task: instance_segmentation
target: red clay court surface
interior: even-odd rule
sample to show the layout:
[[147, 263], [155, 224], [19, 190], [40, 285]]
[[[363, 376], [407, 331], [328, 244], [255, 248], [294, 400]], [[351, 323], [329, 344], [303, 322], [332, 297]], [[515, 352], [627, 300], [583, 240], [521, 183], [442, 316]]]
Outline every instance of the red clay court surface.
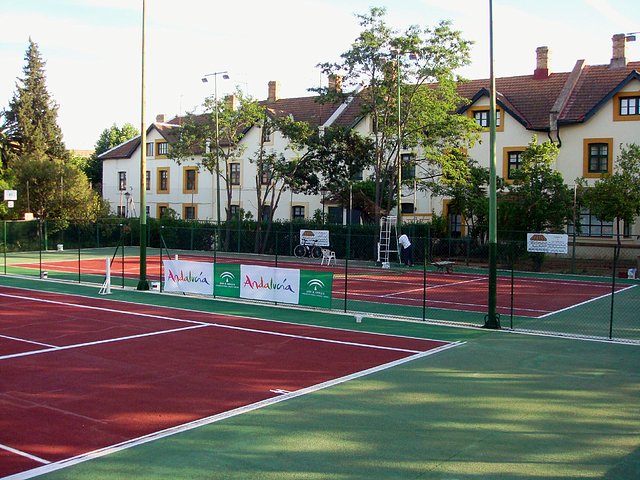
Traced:
[[[426, 292], [423, 286], [423, 272], [419, 270], [393, 270], [350, 268], [348, 278], [347, 300], [399, 306], [412, 306], [422, 308], [426, 295], [426, 307], [471, 312], [487, 312], [488, 277], [484, 275], [459, 273], [448, 274], [428, 272], [426, 280]], [[514, 279], [513, 310], [511, 303], [511, 280], [507, 277], [499, 277], [497, 285], [497, 312], [503, 315], [513, 314], [517, 316], [541, 318], [611, 294], [611, 284], [577, 280], [564, 280], [525, 278]], [[344, 299], [345, 291], [344, 268], [299, 262], [279, 262], [279, 266], [334, 272], [333, 299]], [[138, 278], [139, 258], [126, 256], [123, 263], [120, 257], [115, 257], [112, 267], [112, 285], [119, 286], [118, 279], [124, 270], [125, 277]], [[42, 263], [42, 270], [73, 272], [78, 272], [78, 260]], [[87, 259], [81, 261], [81, 272], [105, 275], [105, 259]], [[160, 258], [150, 255], [147, 259], [147, 275], [150, 280], [158, 280], [160, 276]], [[249, 263], [246, 259], [217, 257], [219, 263]], [[183, 260], [202, 261], [212, 261], [211, 257], [181, 256]], [[252, 259], [250, 263], [273, 265], [273, 261], [257, 261]], [[39, 264], [22, 264], [16, 266], [39, 268]], [[616, 293], [630, 287], [626, 285], [617, 285]]]
[[306, 393], [452, 347], [454, 343], [291, 324], [243, 317], [237, 317], [19, 289], [0, 287], [0, 355], [1, 369], [0, 414], [0, 477], [28, 478], [100, 455], [109, 450], [123, 448]]

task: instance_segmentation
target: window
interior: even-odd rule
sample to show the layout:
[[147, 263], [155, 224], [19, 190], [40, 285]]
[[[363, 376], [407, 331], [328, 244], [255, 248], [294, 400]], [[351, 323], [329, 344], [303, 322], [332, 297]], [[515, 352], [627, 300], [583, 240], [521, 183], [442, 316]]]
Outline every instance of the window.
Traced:
[[401, 154], [401, 163], [402, 167], [401, 172], [401, 176], [402, 180], [411, 180], [415, 179], [416, 166], [415, 163], [415, 154], [411, 153], [406, 154]]
[[263, 222], [268, 222], [270, 217], [271, 211], [271, 206], [269, 205], [263, 205], [262, 210], [262, 218], [261, 218]]
[[117, 216], [121, 217], [125, 217], [126, 215], [126, 207], [124, 206], [118, 206], [117, 209]]
[[523, 147], [509, 147], [504, 149], [503, 156], [503, 174], [507, 180], [513, 180], [514, 177], [513, 173], [521, 168], [522, 159], [521, 155], [525, 148]]
[[451, 206], [450, 201], [445, 201], [443, 210], [446, 214], [449, 236], [453, 238], [460, 238], [463, 234], [463, 222], [462, 215], [459, 213]]
[[147, 205], [145, 206], [145, 210], [147, 218], [150, 217], [150, 207], [151, 206]]
[[230, 163], [229, 166], [230, 184], [233, 185], [240, 185], [240, 163]]
[[193, 167], [185, 167], [183, 173], [183, 193], [197, 193], [197, 169]]
[[298, 220], [305, 219], [305, 208], [306, 207], [297, 205], [292, 207], [292, 219], [294, 220]]
[[270, 181], [270, 177], [268, 172], [262, 172], [260, 175], [260, 184], [263, 185], [268, 185]]
[[335, 206], [328, 206], [328, 223], [335, 224], [343, 224], [343, 208]]
[[489, 127], [489, 115], [490, 111], [488, 110], [483, 110], [481, 111], [475, 111], [474, 114], [474, 118], [477, 124], [482, 127], [487, 128]]
[[147, 142], [146, 145], [146, 156], [149, 157], [153, 157], [154, 149], [154, 143], [152, 142]]
[[354, 173], [352, 177], [351, 178], [352, 181], [362, 181], [363, 179], [363, 171], [361, 170], [359, 171]]
[[610, 139], [585, 139], [583, 147], [584, 151], [584, 159], [583, 176], [590, 178], [597, 178], [605, 174], [612, 172], [612, 145], [613, 141]]
[[123, 191], [127, 189], [126, 172], [122, 171], [118, 172], [118, 183], [119, 187], [118, 187], [120, 191]]
[[415, 213], [414, 204], [411, 202], [405, 202], [401, 203], [401, 213], [406, 214], [411, 214]]
[[157, 174], [157, 193], [169, 193], [169, 169], [158, 169]]
[[183, 218], [186, 220], [195, 220], [196, 218], [196, 206], [194, 205], [187, 205], [183, 206]]
[[613, 99], [613, 121], [640, 121], [640, 95], [636, 92], [622, 92], [615, 95]]
[[271, 126], [269, 125], [265, 125], [262, 129], [262, 142], [266, 144], [269, 144], [273, 142], [273, 130]]
[[[582, 208], [580, 214], [580, 231], [577, 233], [581, 236], [594, 237], [613, 237], [613, 222], [605, 222], [598, 219], [588, 209]], [[573, 225], [569, 225], [566, 232], [570, 235], [574, 234], [574, 229]]]
[[640, 100], [640, 96], [638, 97], [624, 97], [620, 99], [620, 116], [639, 115], [640, 113], [639, 106]]
[[167, 214], [168, 212], [169, 207], [168, 204], [158, 204], [157, 207], [157, 218], [161, 218]]
[[168, 143], [166, 142], [158, 142], [157, 145], [157, 156], [167, 156], [168, 154]]
[[151, 171], [147, 170], [145, 173], [145, 188], [148, 192], [151, 188], [150, 186], [151, 182]]
[[236, 219], [237, 219], [240, 212], [240, 208], [239, 205], [232, 204], [231, 206], [230, 204], [230, 214], [231, 218]]
[[[480, 126], [487, 129], [490, 127], [490, 109], [485, 107], [478, 107], [469, 109], [469, 114], [476, 122]], [[503, 128], [501, 124], [501, 109], [496, 107], [496, 131], [503, 131]]]
[[608, 145], [604, 143], [594, 143], [589, 145], [589, 164], [588, 169], [589, 173], [606, 173], [608, 170]]

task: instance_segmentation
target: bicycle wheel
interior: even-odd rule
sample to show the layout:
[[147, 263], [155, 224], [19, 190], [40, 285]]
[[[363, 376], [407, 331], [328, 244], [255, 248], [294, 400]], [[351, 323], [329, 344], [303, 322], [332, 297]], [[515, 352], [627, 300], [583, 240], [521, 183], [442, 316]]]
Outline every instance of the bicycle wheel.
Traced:
[[322, 248], [318, 246], [314, 246], [311, 251], [313, 258], [318, 258], [322, 257]]
[[306, 250], [305, 246], [301, 245], [297, 245], [294, 249], [293, 254], [294, 252], [295, 257], [301, 258], [306, 256]]

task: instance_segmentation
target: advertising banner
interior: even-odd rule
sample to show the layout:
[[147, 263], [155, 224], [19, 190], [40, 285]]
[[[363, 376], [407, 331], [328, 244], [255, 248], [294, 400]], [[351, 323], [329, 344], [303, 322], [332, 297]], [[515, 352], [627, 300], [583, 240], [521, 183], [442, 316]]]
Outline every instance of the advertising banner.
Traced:
[[164, 290], [170, 292], [179, 292], [212, 295], [213, 291], [213, 264], [209, 263], [174, 260], [163, 260], [164, 272]]
[[561, 253], [566, 254], [568, 251], [568, 234], [535, 233], [527, 233], [527, 252], [548, 253]]
[[322, 247], [326, 247], [330, 246], [329, 235], [329, 230], [313, 230], [305, 229], [300, 231], [300, 243], [304, 245], [313, 245]]
[[250, 265], [241, 265], [240, 297], [250, 299], [295, 304], [299, 303], [300, 270]]
[[235, 298], [243, 298], [295, 304], [325, 308], [331, 308], [333, 273], [260, 266], [253, 266], [233, 264], [215, 264], [214, 286], [214, 295]]

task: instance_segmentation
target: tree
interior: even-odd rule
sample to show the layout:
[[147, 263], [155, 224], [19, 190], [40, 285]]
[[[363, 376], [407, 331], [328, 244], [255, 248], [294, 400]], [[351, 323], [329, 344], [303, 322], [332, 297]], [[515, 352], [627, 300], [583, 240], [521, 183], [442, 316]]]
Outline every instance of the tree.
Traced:
[[37, 44], [29, 38], [29, 45], [25, 57], [26, 64], [23, 69], [24, 78], [18, 80], [16, 84], [17, 90], [10, 102], [9, 109], [5, 111], [4, 133], [16, 146], [12, 159], [23, 155], [39, 157], [45, 156], [56, 159], [66, 159], [68, 155], [62, 139], [62, 132], [57, 123], [58, 106], [51, 98], [46, 86], [45, 63], [41, 57]]
[[[440, 183], [435, 181], [431, 186], [434, 194], [452, 199], [448, 204], [449, 212], [461, 215], [465, 222], [470, 236], [480, 244], [486, 243], [488, 232], [488, 201], [489, 169], [479, 166], [475, 160], [469, 160], [468, 177], [462, 181]], [[502, 185], [498, 185], [499, 190]]]
[[90, 181], [98, 191], [101, 191], [102, 179], [102, 163], [98, 158], [98, 156], [128, 140], [137, 136], [140, 132], [130, 123], [126, 123], [120, 128], [114, 123], [111, 127], [103, 130], [100, 135], [95, 145], [93, 154], [91, 155], [83, 168], [84, 171]]
[[227, 228], [224, 245], [228, 245], [230, 235], [231, 207], [233, 191], [233, 181], [231, 177], [230, 164], [236, 161], [240, 162], [246, 147], [240, 140], [251, 127], [259, 123], [264, 116], [264, 110], [257, 101], [246, 95], [239, 89], [232, 96], [218, 100], [213, 96], [206, 98], [204, 104], [205, 114], [188, 114], [182, 123], [178, 140], [172, 144], [168, 156], [179, 164], [189, 159], [193, 160], [198, 159], [199, 166], [207, 170], [226, 185], [225, 190], [226, 202], [225, 213]]
[[616, 221], [616, 235], [617, 241], [615, 255], [617, 260], [621, 249], [622, 221], [631, 226], [635, 218], [640, 215], [640, 146], [636, 144], [628, 144], [622, 147], [614, 168], [614, 173], [597, 180], [592, 188], [584, 188], [586, 184], [583, 178], [580, 182], [583, 192], [582, 199], [584, 203], [600, 221]]
[[58, 219], [64, 222], [71, 221], [95, 221], [99, 215], [104, 213], [104, 206], [98, 194], [93, 190], [88, 188], [87, 179], [83, 172], [74, 164], [60, 160], [53, 160], [45, 156], [38, 158], [31, 156], [23, 156], [19, 162], [15, 162], [12, 167], [12, 172], [15, 187], [18, 192], [18, 200], [15, 208], [20, 212], [32, 212], [39, 219]]
[[[565, 183], [560, 172], [554, 169], [553, 165], [558, 154], [558, 146], [550, 141], [538, 144], [535, 135], [521, 156], [521, 167], [513, 172], [513, 183], [507, 185], [508, 194], [501, 196], [498, 209], [500, 227], [506, 237], [509, 231], [521, 240], [527, 232], [562, 232], [572, 218], [573, 212], [573, 193]], [[538, 270], [542, 265], [544, 254], [533, 254], [534, 267]]]
[[378, 211], [391, 209], [397, 197], [398, 148], [419, 149], [425, 157], [416, 161], [428, 160], [449, 182], [466, 177], [466, 163], [460, 161], [460, 156], [449, 154], [452, 150], [468, 145], [474, 141], [478, 127], [469, 117], [450, 114], [465, 103], [456, 90], [458, 78], [452, 72], [469, 63], [470, 42], [463, 39], [460, 32], [452, 30], [449, 22], [442, 22], [434, 29], [411, 26], [402, 33], [392, 30], [384, 21], [385, 9], [373, 7], [367, 15], [358, 15], [363, 30], [347, 52], [341, 54], [342, 62], [319, 64], [325, 73], [342, 77], [344, 88], [343, 92], [326, 88], [314, 89], [322, 94], [326, 102], [355, 95], [360, 103], [362, 116], [370, 118], [374, 150], [374, 163], [375, 201]]

